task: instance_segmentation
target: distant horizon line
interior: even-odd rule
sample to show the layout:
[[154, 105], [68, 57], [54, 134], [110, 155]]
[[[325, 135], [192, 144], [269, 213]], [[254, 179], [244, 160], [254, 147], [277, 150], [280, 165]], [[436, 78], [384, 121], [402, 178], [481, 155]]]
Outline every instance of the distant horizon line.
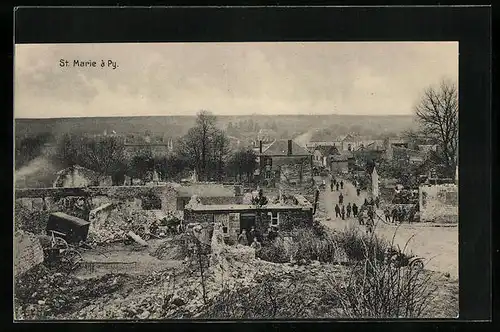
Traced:
[[[211, 113], [218, 117], [222, 117], [265, 116], [342, 116], [365, 117], [376, 117], [399, 116], [404, 116], [408, 117], [414, 114], [358, 114], [334, 113], [322, 113], [318, 114], [302, 113], [304, 114], [296, 113], [272, 114], [255, 113], [247, 114], [219, 114]], [[135, 118], [158, 117], [196, 117], [196, 114], [190, 115], [184, 115], [181, 114], [177, 115], [115, 115], [105, 116], [76, 116], [54, 117], [42, 117], [38, 118], [34, 117], [14, 117], [14, 120], [39, 120], [62, 119], [80, 119], [103, 118]]]

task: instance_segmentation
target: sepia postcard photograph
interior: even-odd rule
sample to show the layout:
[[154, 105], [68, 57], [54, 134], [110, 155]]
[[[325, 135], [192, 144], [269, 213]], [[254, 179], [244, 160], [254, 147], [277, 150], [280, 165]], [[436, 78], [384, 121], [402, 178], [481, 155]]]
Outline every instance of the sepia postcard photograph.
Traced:
[[16, 44], [14, 48], [14, 319], [18, 321], [47, 320], [215, 320], [378, 319], [455, 318], [459, 317], [458, 162], [458, 42], [170, 42], [166, 43], [104, 43]]

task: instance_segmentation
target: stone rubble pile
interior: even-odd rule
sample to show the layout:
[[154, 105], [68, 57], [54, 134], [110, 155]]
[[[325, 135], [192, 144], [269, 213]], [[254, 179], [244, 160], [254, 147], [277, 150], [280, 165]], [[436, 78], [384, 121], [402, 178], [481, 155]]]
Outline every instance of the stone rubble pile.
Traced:
[[16, 279], [15, 288], [15, 297], [16, 319], [56, 319], [67, 316], [67, 314], [86, 306], [94, 300], [106, 295], [111, 295], [115, 292], [119, 291], [122, 286], [130, 277], [123, 275], [114, 275], [110, 274], [97, 278], [82, 280], [64, 273], [55, 273], [42, 265], [35, 268], [21, 278]]
[[[63, 274], [38, 273], [34, 280], [22, 280], [23, 286], [26, 290], [16, 291], [16, 295], [21, 296], [22, 300], [16, 302], [20, 318], [31, 319], [83, 319], [87, 320], [120, 319], [140, 320], [151, 319], [204, 318], [207, 308], [203, 296], [200, 271], [185, 263], [181, 268], [153, 272], [145, 276], [130, 276], [111, 274], [98, 278], [82, 280]], [[324, 264], [314, 261], [309, 264], [280, 264], [263, 261], [255, 258], [255, 250], [246, 246], [225, 246], [220, 225], [216, 224], [212, 234], [210, 265], [204, 272], [206, 296], [209, 305], [223, 290], [257, 287], [262, 278], [273, 278], [282, 282], [282, 287], [293, 281], [307, 293], [304, 300], [311, 301], [318, 295], [316, 288], [321, 288], [320, 282], [327, 274], [340, 273], [344, 267]]]
[[[118, 208], [111, 211], [105, 220], [101, 221], [98, 223], [91, 222], [88, 239], [89, 243], [95, 245], [116, 242], [124, 239], [129, 231], [137, 231], [138, 228], [142, 228], [145, 232], [149, 230], [153, 222], [157, 222], [158, 224], [162, 224], [170, 220], [182, 220], [183, 216], [181, 211], [169, 211], [165, 213], [161, 211], [133, 210], [119, 209]], [[166, 236], [166, 232], [163, 227], [159, 227], [160, 231], [158, 235]]]

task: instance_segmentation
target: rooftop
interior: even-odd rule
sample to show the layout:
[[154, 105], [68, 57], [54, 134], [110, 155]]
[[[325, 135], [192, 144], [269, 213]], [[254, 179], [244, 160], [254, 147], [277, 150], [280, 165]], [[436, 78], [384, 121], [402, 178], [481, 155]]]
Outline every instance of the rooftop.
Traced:
[[339, 153], [338, 149], [334, 146], [330, 145], [329, 146], [321, 145], [322, 146], [318, 146], [314, 149], [320, 151], [324, 156], [333, 155], [339, 154]]
[[[187, 208], [196, 211], [234, 211], [255, 210], [259, 209], [255, 205], [239, 204], [225, 204], [223, 205], [197, 205]], [[311, 207], [300, 205], [291, 205], [271, 204], [263, 206], [259, 210], [301, 210], [305, 208], [311, 208]]]
[[[263, 150], [263, 155], [274, 156], [288, 156], [288, 140], [275, 140], [275, 141], [268, 146], [268, 147]], [[311, 154], [307, 150], [296, 143], [296, 142], [292, 141], [292, 156], [308, 156]]]
[[62, 212], [55, 212], [50, 215], [56, 217], [63, 219], [69, 220], [76, 224], [76, 225], [83, 226], [90, 224], [91, 223], [83, 219], [73, 216], [67, 214]]

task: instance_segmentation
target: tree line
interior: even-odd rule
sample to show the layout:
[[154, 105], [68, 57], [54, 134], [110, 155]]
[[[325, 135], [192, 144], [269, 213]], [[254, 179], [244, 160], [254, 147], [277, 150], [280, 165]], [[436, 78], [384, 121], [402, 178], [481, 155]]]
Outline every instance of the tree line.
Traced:
[[195, 126], [189, 129], [188, 133], [179, 139], [173, 153], [157, 155], [146, 145], [131, 155], [125, 152], [124, 138], [117, 136], [88, 136], [77, 134], [65, 134], [58, 140], [56, 157], [59, 162], [67, 167], [78, 165], [92, 170], [103, 176], [111, 176], [114, 185], [123, 184], [127, 175], [131, 179], [139, 179], [145, 182], [152, 180], [152, 175], [154, 171], [158, 174], [159, 180], [179, 180], [195, 171], [200, 181], [222, 181], [226, 180], [247, 181], [252, 181], [254, 171], [257, 165], [255, 153], [249, 148], [231, 151], [230, 141], [225, 132], [217, 127], [217, 117], [207, 111], [200, 111], [197, 115]]

